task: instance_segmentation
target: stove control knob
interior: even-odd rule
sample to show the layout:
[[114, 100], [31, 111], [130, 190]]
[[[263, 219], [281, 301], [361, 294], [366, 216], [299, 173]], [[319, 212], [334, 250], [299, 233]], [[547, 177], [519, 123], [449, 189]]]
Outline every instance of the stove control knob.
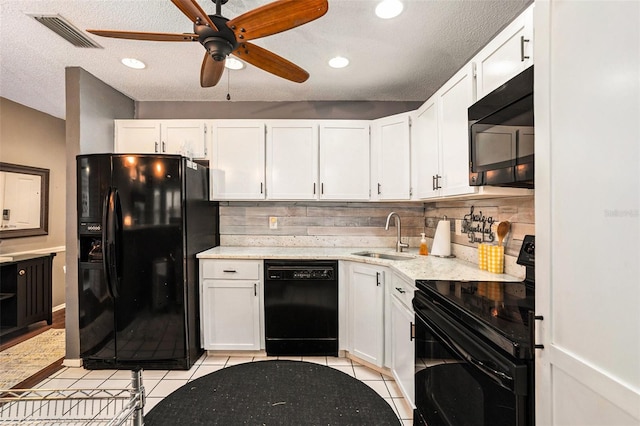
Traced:
[[524, 251], [528, 254], [533, 255], [535, 252], [535, 247], [534, 243], [529, 243], [525, 245]]

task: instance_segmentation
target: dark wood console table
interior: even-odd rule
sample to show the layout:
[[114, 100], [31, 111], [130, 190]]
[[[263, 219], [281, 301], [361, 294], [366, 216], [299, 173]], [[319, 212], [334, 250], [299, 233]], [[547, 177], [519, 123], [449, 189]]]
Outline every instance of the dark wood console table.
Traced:
[[45, 254], [14, 256], [11, 261], [0, 263], [0, 336], [46, 319], [48, 325], [52, 324], [52, 264], [55, 253]]

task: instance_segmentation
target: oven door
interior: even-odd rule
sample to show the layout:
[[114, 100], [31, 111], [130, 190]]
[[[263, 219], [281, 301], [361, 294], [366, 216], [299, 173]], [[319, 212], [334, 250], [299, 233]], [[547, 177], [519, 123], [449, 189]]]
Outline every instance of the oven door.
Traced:
[[416, 334], [415, 345], [415, 403], [414, 424], [432, 426], [451, 425], [532, 426], [528, 387], [530, 370], [528, 363], [509, 358], [453, 319], [437, 301], [430, 300], [417, 291], [414, 300]]

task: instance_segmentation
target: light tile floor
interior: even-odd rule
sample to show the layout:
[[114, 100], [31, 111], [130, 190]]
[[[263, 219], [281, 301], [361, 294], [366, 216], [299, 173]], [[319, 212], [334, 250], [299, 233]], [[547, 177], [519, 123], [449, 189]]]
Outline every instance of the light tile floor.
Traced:
[[[260, 356], [250, 357], [209, 355], [205, 353], [193, 366], [190, 370], [144, 370], [143, 375], [143, 383], [146, 394], [146, 403], [143, 412], [149, 412], [155, 405], [172, 392], [187, 383], [198, 378], [223, 368], [241, 363], [274, 359], [283, 359], [318, 363], [341, 371], [359, 380], [372, 388], [390, 405], [404, 426], [412, 426], [412, 410], [402, 396], [400, 390], [394, 380], [347, 358], [329, 357], [274, 357]], [[86, 389], [103, 388], [116, 389], [129, 387], [131, 382], [131, 372], [127, 370], [87, 370], [83, 368], [66, 367], [36, 385], [40, 388], [56, 389], [81, 388]]]

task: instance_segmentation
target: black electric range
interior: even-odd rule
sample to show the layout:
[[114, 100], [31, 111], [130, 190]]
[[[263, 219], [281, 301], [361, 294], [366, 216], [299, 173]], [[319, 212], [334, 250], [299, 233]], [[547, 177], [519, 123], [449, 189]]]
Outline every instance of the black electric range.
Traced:
[[517, 263], [526, 267], [526, 278], [520, 282], [476, 281], [450, 281], [420, 280], [416, 281], [417, 290], [416, 295], [420, 293], [435, 302], [455, 320], [474, 333], [517, 359], [533, 359], [532, 334], [534, 325], [532, 316], [535, 311], [535, 236], [527, 235], [523, 242]]

